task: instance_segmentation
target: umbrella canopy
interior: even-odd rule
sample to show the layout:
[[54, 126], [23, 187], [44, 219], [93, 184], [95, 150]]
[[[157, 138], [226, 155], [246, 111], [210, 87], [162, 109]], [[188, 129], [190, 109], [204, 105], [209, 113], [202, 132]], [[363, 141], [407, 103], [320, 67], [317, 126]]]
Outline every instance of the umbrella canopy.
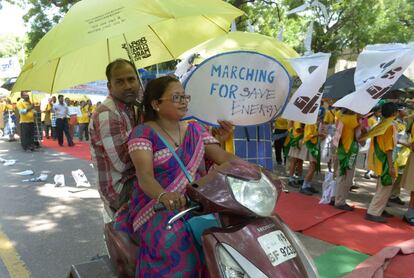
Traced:
[[288, 61], [288, 58], [299, 57], [299, 54], [291, 47], [271, 37], [256, 33], [236, 31], [211, 39], [185, 52], [180, 58], [183, 59], [192, 54], [199, 54], [199, 56], [194, 62], [198, 64], [205, 59], [220, 53], [236, 51], [254, 51], [274, 58], [280, 62], [288, 71], [292, 75], [296, 74]]
[[18, 91], [29, 89], [53, 93], [80, 84], [92, 81], [105, 79], [105, 68], [108, 63], [118, 58], [128, 58], [128, 49], [137, 67], [143, 67], [174, 59], [190, 48], [210, 38], [224, 34], [228, 31], [231, 21], [243, 14], [240, 10], [220, 0], [93, 0], [84, 0], [75, 4], [68, 12], [61, 22], [48, 32], [36, 46], [25, 64], [13, 90]]
[[[324, 85], [323, 94], [323, 98], [334, 99], [339, 99], [355, 91], [354, 78], [355, 68], [351, 68], [336, 73], [330, 76], [326, 81]], [[403, 74], [396, 82], [392, 87], [389, 92], [382, 98], [398, 98], [399, 95], [392, 91], [402, 91], [401, 94], [405, 90], [410, 88], [414, 88], [414, 83], [408, 78]]]

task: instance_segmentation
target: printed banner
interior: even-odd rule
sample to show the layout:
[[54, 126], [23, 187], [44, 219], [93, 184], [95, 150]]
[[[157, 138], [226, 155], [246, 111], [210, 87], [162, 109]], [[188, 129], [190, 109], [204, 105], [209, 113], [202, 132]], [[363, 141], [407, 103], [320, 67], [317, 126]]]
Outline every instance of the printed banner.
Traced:
[[316, 123], [322, 96], [322, 86], [326, 80], [329, 62], [330, 54], [324, 53], [317, 53], [312, 55], [295, 58], [289, 60], [302, 81], [302, 85], [297, 90], [291, 98], [282, 115], [283, 118], [296, 121], [307, 124], [312, 124]]
[[287, 71], [278, 61], [271, 57], [256, 52], [244, 51], [237, 51], [216, 55], [206, 60], [197, 67], [186, 80], [184, 85], [186, 93], [192, 97], [186, 118], [194, 118], [212, 125], [217, 125], [217, 120], [228, 120], [239, 126], [257, 125], [270, 121], [279, 115], [287, 101], [291, 87], [291, 79]]
[[78, 85], [71, 88], [60, 91], [58, 94], [78, 94], [90, 96], [91, 95], [103, 96], [107, 96], [108, 95], [107, 82], [106, 80], [98, 80], [96, 81], [91, 82], [84, 84]]
[[367, 114], [389, 90], [399, 78], [414, 59], [414, 43], [402, 44], [374, 45], [368, 46], [358, 57], [354, 80], [356, 91], [337, 101], [333, 106], [347, 108], [355, 112], [362, 114]]
[[20, 73], [21, 70], [19, 62], [17, 57], [11, 57], [9, 58], [0, 58], [0, 78], [6, 78], [17, 77]]

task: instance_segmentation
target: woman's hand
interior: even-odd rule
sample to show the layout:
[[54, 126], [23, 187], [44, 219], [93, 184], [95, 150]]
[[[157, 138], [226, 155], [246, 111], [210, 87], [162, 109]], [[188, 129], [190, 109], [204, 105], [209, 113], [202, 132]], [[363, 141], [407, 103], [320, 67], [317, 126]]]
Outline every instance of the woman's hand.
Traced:
[[162, 195], [159, 201], [164, 204], [164, 205], [168, 210], [172, 211], [172, 210], [184, 208], [186, 204], [186, 199], [184, 195], [177, 192], [167, 192], [166, 194]]
[[234, 129], [234, 125], [231, 122], [227, 121], [218, 121], [220, 127], [215, 129], [216, 139], [217, 139], [221, 142], [223, 142], [227, 140], [231, 135]]

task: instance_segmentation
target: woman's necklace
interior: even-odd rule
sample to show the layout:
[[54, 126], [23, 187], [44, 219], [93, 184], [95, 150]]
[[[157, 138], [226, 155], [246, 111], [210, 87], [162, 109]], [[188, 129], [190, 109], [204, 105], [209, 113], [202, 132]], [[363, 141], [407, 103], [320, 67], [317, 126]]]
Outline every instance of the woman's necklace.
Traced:
[[180, 126], [179, 122], [177, 125], [178, 125], [179, 138], [179, 142], [177, 143], [171, 135], [157, 122], [156, 123], [173, 142], [176, 148], [180, 146], [179, 145], [181, 142], [181, 133]]

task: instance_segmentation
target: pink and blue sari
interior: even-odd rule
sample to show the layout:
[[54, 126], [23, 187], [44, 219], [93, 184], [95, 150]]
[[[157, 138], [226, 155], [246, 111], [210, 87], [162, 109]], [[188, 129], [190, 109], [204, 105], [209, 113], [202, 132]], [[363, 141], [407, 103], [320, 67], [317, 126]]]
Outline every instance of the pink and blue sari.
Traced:
[[[153, 211], [156, 200], [150, 198], [140, 189], [139, 180], [136, 180], [129, 204], [119, 211], [114, 224], [115, 228], [134, 235], [141, 242], [137, 257], [135, 277], [206, 277], [206, 270], [201, 255], [197, 249], [195, 240], [184, 219], [176, 221], [171, 230], [165, 230], [166, 223], [179, 211], [172, 212], [168, 211], [155, 213]], [[186, 177], [175, 158], [156, 133], [150, 126], [144, 124], [136, 127], [131, 133], [128, 144], [130, 153], [136, 150], [144, 150], [153, 152], [154, 177], [166, 191], [178, 191], [184, 193], [188, 182]], [[219, 143], [207, 131], [204, 127], [195, 122], [191, 122], [188, 126], [183, 142], [175, 151], [180, 158], [190, 174], [195, 180], [207, 173], [206, 161], [204, 157], [204, 149], [206, 144], [214, 144]]]

